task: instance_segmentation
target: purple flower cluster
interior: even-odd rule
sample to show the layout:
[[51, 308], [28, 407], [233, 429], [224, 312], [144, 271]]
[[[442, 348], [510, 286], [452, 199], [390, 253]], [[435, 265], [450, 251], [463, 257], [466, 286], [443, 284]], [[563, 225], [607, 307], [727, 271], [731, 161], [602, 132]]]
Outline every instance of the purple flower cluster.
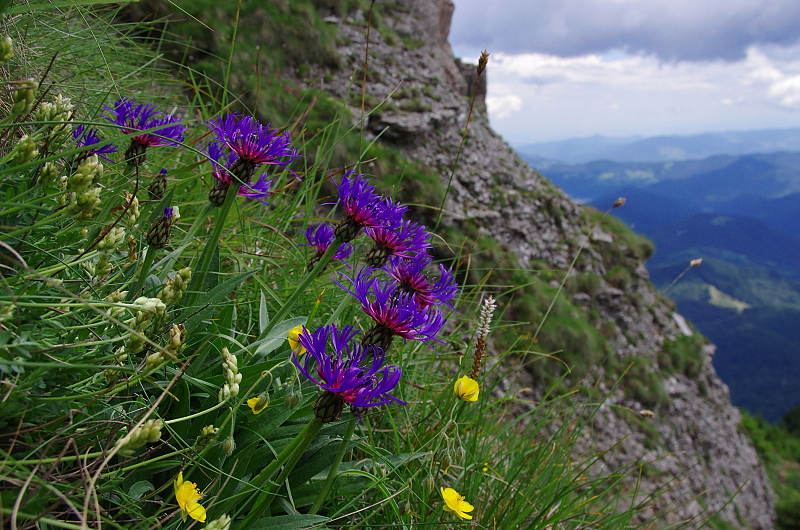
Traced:
[[408, 209], [392, 201], [384, 198], [375, 192], [375, 187], [362, 175], [352, 176], [354, 172], [346, 172], [338, 186], [338, 203], [342, 208], [346, 217], [335, 227], [335, 235], [344, 242], [348, 242], [354, 239], [362, 229], [395, 228], [402, 223], [402, 215]]
[[[362, 311], [372, 319], [374, 324], [361, 341], [367, 344], [374, 344], [387, 351], [396, 335], [405, 340], [419, 340], [424, 342], [437, 341], [436, 336], [445, 322], [442, 312], [437, 306], [426, 302], [435, 298], [432, 290], [419, 297], [415, 292], [407, 291], [392, 277], [383, 279], [379, 276], [372, 276], [377, 270], [366, 266], [352, 278], [347, 278], [353, 287], [349, 289], [340, 283], [335, 282], [356, 298], [362, 306]], [[445, 299], [435, 301], [439, 303], [448, 302], [455, 293], [455, 285], [453, 290], [447, 290]], [[431, 285], [420, 269], [417, 283]]]
[[[289, 131], [279, 132], [261, 124], [254, 118], [249, 116], [241, 117], [234, 113], [231, 113], [206, 122], [213, 134], [212, 138], [214, 142], [209, 146], [209, 155], [214, 161], [215, 169], [220, 167], [220, 158], [228, 157], [221, 165], [227, 169], [226, 173], [242, 185], [248, 184], [253, 176], [256, 167], [261, 164], [287, 166], [299, 156], [291, 145]], [[212, 145], [219, 156], [215, 156], [211, 153]], [[224, 155], [226, 149], [231, 153]]]
[[142, 133], [131, 138], [131, 143], [125, 154], [126, 160], [135, 167], [139, 167], [144, 163], [146, 151], [148, 147], [167, 145], [175, 146], [184, 140], [184, 133], [187, 127], [177, 119], [170, 114], [163, 114], [155, 105], [143, 104], [137, 104], [133, 99], [121, 98], [111, 107], [105, 106], [106, 114], [102, 116], [110, 122], [120, 126], [126, 134]]
[[399, 382], [402, 370], [396, 366], [384, 366], [385, 354], [383, 349], [372, 345], [365, 345], [352, 340], [358, 332], [351, 326], [346, 326], [340, 330], [333, 325], [320, 327], [312, 333], [305, 329], [298, 336], [298, 340], [307, 352], [302, 364], [295, 351], [292, 355], [292, 361], [303, 375], [326, 392], [320, 396], [315, 405], [317, 416], [325, 422], [336, 420], [346, 404], [354, 408], [373, 407], [393, 402], [406, 405], [390, 394]]

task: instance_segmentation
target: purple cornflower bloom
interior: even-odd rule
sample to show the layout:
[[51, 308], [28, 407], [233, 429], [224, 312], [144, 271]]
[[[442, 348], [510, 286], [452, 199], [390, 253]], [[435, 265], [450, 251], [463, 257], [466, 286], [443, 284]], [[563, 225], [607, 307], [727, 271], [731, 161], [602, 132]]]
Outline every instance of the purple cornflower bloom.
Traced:
[[435, 339], [445, 321], [441, 311], [434, 306], [420, 307], [412, 293], [401, 291], [398, 284], [393, 280], [383, 282], [378, 278], [372, 278], [373, 268], [365, 267], [353, 278], [346, 277], [352, 282], [353, 290], [348, 289], [338, 282], [334, 282], [351, 294], [361, 303], [363, 311], [373, 319], [374, 324], [361, 341], [366, 344], [375, 344], [387, 351], [395, 335], [405, 340], [409, 339], [427, 342]]
[[[334, 230], [328, 223], [322, 223], [318, 225], [310, 225], [309, 228], [303, 231], [310, 246], [315, 249], [316, 254], [309, 263], [308, 268], [311, 269], [316, 262], [326, 253], [335, 239]], [[352, 252], [353, 248], [350, 243], [342, 243], [333, 255], [332, 259], [346, 259]]]
[[[206, 152], [213, 166], [212, 174], [218, 183], [209, 194], [209, 201], [216, 206], [221, 206], [224, 201], [227, 191], [233, 180], [231, 169], [237, 159], [237, 155], [233, 152], [226, 153], [221, 144], [217, 142], [212, 142], [206, 147]], [[267, 174], [263, 173], [255, 183], [246, 182], [240, 185], [237, 195], [241, 197], [245, 197], [248, 201], [257, 200], [263, 204], [268, 205], [266, 201], [262, 200], [270, 195], [269, 190], [272, 181], [266, 179]]]
[[146, 150], [149, 147], [168, 145], [176, 146], [184, 140], [184, 133], [187, 127], [170, 114], [163, 114], [155, 105], [137, 104], [133, 99], [121, 98], [115, 103], [113, 108], [105, 106], [106, 113], [103, 117], [107, 120], [120, 126], [126, 134], [130, 134], [151, 129], [158, 129], [152, 132], [144, 132], [131, 138], [131, 143], [125, 154], [126, 160], [135, 167], [139, 167], [145, 162]]
[[[405, 403], [389, 394], [399, 382], [402, 372], [398, 366], [384, 366], [385, 356], [384, 350], [373, 345], [365, 345], [351, 341], [358, 332], [351, 326], [345, 326], [341, 331], [334, 325], [328, 325], [311, 332], [305, 329], [298, 335], [298, 341], [307, 350], [302, 364], [294, 351], [291, 360], [305, 377], [326, 391], [317, 401], [314, 406], [318, 418], [325, 422], [336, 420], [346, 404], [354, 408], [373, 407], [393, 402], [405, 405]], [[329, 351], [329, 341], [333, 348]]]
[[439, 264], [439, 279], [433, 283], [425, 270], [432, 260], [428, 256], [415, 259], [406, 259], [390, 257], [384, 268], [397, 282], [401, 291], [413, 294], [416, 303], [421, 307], [443, 304], [453, 307], [450, 301], [454, 298], [458, 291], [452, 271]]
[[410, 221], [405, 221], [396, 228], [380, 227], [366, 229], [366, 233], [374, 242], [374, 246], [366, 255], [365, 261], [371, 266], [378, 268], [383, 266], [390, 255], [405, 258], [413, 258], [426, 254], [431, 245], [429, 241], [431, 234], [425, 230], [424, 226]]
[[219, 116], [214, 120], [209, 120], [207, 124], [214, 134], [212, 138], [226, 145], [237, 157], [231, 164], [230, 169], [234, 177], [244, 183], [249, 181], [253, 174], [256, 166], [261, 164], [278, 165], [287, 165], [293, 161], [299, 156], [295, 149], [291, 147], [289, 131], [280, 132], [263, 125], [251, 116], [240, 117], [233, 112], [223, 117]]
[[90, 148], [78, 154], [78, 159], [82, 160], [96, 154], [110, 163], [115, 163], [103, 155], [118, 152], [118, 147], [111, 143], [100, 146], [100, 139], [98, 130], [81, 124], [73, 128], [72, 135], [76, 143], [79, 148], [90, 147]]
[[362, 228], [396, 227], [401, 224], [403, 214], [407, 208], [394, 203], [390, 199], [386, 199], [375, 193], [375, 187], [361, 174], [351, 178], [353, 172], [349, 171], [342, 178], [341, 184], [337, 184], [339, 189], [339, 203], [342, 207], [346, 216], [335, 228], [335, 235], [347, 243], [355, 238]]

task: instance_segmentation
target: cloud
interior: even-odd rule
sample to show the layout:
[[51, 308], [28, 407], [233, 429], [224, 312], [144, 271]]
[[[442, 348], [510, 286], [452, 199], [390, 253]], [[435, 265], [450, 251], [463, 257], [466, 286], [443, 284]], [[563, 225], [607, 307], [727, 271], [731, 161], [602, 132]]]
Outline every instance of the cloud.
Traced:
[[522, 2], [518, 0], [454, 0], [456, 8], [450, 41], [456, 47], [511, 54], [536, 53], [566, 57], [605, 53], [610, 50], [622, 50], [633, 55], [653, 55], [663, 61], [693, 61], [716, 60], [736, 61], [744, 58], [751, 46], [761, 44], [791, 45], [800, 41], [800, 3], [796, 0], [542, 0], [534, 2]]
[[519, 96], [512, 94], [498, 96], [490, 95], [486, 97], [487, 110], [492, 117], [499, 119], [507, 118], [522, 109], [522, 100]]
[[538, 53], [515, 54], [491, 53], [487, 70], [488, 89], [487, 104], [493, 126], [510, 141], [521, 143], [602, 134], [613, 136], [679, 134], [798, 126], [800, 118], [800, 44], [793, 47], [767, 46], [752, 46], [746, 50], [744, 59], [737, 61], [716, 60], [663, 62], [655, 55], [638, 55], [621, 53], [595, 54], [567, 57]]

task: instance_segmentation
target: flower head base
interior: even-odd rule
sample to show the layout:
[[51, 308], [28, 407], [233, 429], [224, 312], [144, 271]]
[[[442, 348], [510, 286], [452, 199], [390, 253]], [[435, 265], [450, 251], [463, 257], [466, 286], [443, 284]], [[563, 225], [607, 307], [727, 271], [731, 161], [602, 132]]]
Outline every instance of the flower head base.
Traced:
[[[226, 153], [221, 143], [211, 142], [207, 147], [206, 151], [214, 168], [212, 174], [217, 181], [216, 185], [209, 194], [209, 202], [219, 207], [223, 204], [229, 188], [233, 181], [232, 171], [237, 158], [234, 152]], [[272, 181], [267, 179], [267, 173], [262, 173], [258, 180], [254, 183], [247, 181], [241, 184], [237, 193], [238, 197], [244, 197], [249, 201], [256, 200], [265, 205], [269, 204], [264, 199], [270, 195], [269, 189]]]
[[214, 120], [209, 120], [207, 124], [214, 134], [213, 139], [227, 146], [236, 155], [234, 160], [229, 159], [231, 174], [242, 184], [249, 182], [257, 166], [261, 164], [278, 165], [287, 165], [293, 161], [299, 156], [295, 149], [291, 147], [290, 138], [288, 131], [280, 132], [263, 125], [251, 116], [240, 117], [233, 112], [223, 117], [219, 116]]
[[[309, 261], [306, 268], [310, 271], [319, 260], [328, 250], [335, 239], [334, 230], [328, 223], [322, 223], [318, 225], [312, 225], [304, 231], [309, 246], [315, 249], [316, 253]], [[353, 248], [350, 243], [342, 243], [333, 255], [333, 259], [346, 259], [352, 252]]]
[[184, 481], [181, 470], [174, 483], [175, 494], [176, 500], [181, 510], [182, 519], [185, 521], [187, 515], [200, 522], [205, 522], [206, 518], [206, 511], [204, 507], [197, 502], [202, 496], [195, 483]]
[[427, 256], [414, 259], [406, 259], [390, 257], [384, 269], [399, 283], [399, 290], [405, 292], [413, 294], [415, 300], [420, 307], [443, 304], [452, 307], [451, 301], [459, 291], [451, 271], [439, 264], [439, 279], [433, 283], [425, 270], [432, 260]]
[[405, 221], [395, 228], [384, 227], [372, 228], [367, 228], [366, 233], [374, 242], [374, 247], [366, 254], [366, 261], [368, 265], [379, 268], [385, 264], [389, 256], [394, 256], [411, 259], [426, 254], [431, 245], [429, 241], [430, 235], [422, 225], [409, 221]]
[[362, 305], [362, 310], [374, 320], [375, 324], [367, 333], [363, 340], [364, 344], [374, 344], [387, 350], [395, 335], [405, 339], [428, 341], [435, 340], [436, 335], [442, 327], [445, 321], [441, 311], [432, 306], [420, 307], [416, 302], [413, 295], [399, 290], [398, 284], [392, 281], [382, 282], [377, 278], [370, 278], [374, 269], [365, 266], [354, 278], [349, 278], [353, 286], [353, 290], [346, 289], [341, 283], [335, 282], [355, 297]]
[[465, 375], [456, 380], [454, 387], [454, 391], [457, 397], [465, 401], [473, 402], [478, 400], [479, 392], [479, 387], [478, 382], [470, 377]]
[[346, 216], [335, 228], [335, 235], [345, 242], [349, 242], [356, 237], [362, 228], [397, 227], [401, 222], [402, 215], [407, 209], [375, 193], [375, 189], [362, 174], [351, 178], [352, 172], [348, 172], [342, 178], [339, 188], [339, 203], [342, 207]]
[[474, 506], [464, 500], [466, 498], [460, 495], [457, 491], [452, 488], [440, 488], [440, 492], [445, 503], [443, 507], [444, 511], [452, 511], [460, 518], [469, 520], [473, 518], [473, 516], [466, 513], [474, 510]]
[[[384, 366], [384, 350], [371, 345], [365, 346], [352, 340], [358, 332], [351, 326], [347, 326], [340, 330], [333, 325], [320, 327], [311, 334], [306, 329], [299, 336], [299, 342], [308, 352], [301, 365], [297, 353], [293, 353], [292, 360], [304, 376], [326, 391], [317, 401], [315, 407], [317, 416], [324, 422], [335, 420], [346, 404], [356, 408], [373, 407], [393, 402], [406, 404], [389, 394], [395, 387], [401, 378], [401, 369], [396, 366]], [[329, 351], [329, 341], [333, 348]]]
[[[155, 105], [139, 104], [130, 99], [122, 98], [115, 103], [113, 108], [106, 106], [105, 110], [108, 114], [103, 116], [106, 120], [120, 126], [126, 134], [141, 133], [131, 138], [131, 143], [125, 154], [126, 160], [135, 167], [139, 167], [144, 163], [147, 148], [156, 146], [169, 145], [175, 146], [184, 140], [184, 133], [187, 127], [170, 114], [163, 114]], [[157, 129], [151, 133], [150, 129]]]
[[82, 124], [75, 127], [72, 132], [73, 137], [76, 143], [79, 148], [90, 148], [78, 154], [78, 162], [79, 162], [95, 154], [103, 158], [107, 161], [113, 163], [111, 160], [103, 155], [117, 152], [119, 148], [110, 142], [101, 146], [99, 134], [96, 128], [87, 127]]

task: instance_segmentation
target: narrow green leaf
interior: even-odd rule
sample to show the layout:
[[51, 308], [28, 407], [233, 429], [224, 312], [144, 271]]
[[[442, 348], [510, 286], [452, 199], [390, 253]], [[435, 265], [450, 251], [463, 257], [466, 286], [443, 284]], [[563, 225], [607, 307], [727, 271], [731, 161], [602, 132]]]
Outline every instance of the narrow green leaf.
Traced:
[[295, 515], [285, 515], [260, 519], [254, 523], [250, 528], [253, 530], [298, 530], [311, 528], [320, 529], [326, 528], [324, 524], [329, 518], [317, 515], [301, 514]]
[[262, 289], [260, 292], [259, 321], [259, 334], [265, 330], [269, 323], [269, 317], [266, 304], [266, 298], [265, 294]]
[[254, 357], [264, 356], [273, 351], [286, 341], [288, 332], [294, 327], [304, 325], [308, 318], [304, 316], [291, 318], [277, 324], [270, 331], [265, 338], [253, 344], [257, 346], [254, 352]]

